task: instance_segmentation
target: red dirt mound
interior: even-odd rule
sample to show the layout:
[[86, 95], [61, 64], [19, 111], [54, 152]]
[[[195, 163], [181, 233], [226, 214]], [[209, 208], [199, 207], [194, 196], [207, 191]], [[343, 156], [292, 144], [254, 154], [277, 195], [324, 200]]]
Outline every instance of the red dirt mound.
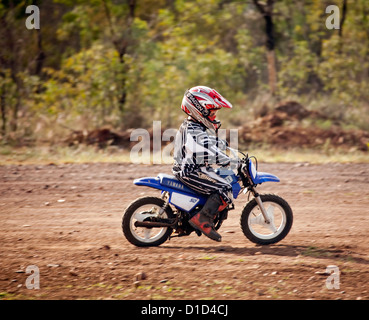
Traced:
[[[316, 148], [327, 146], [337, 147], [349, 150], [354, 148], [355, 150], [368, 151], [369, 137], [369, 132], [361, 130], [344, 130], [337, 119], [330, 118], [316, 111], [309, 111], [296, 101], [287, 101], [279, 104], [271, 111], [267, 112], [253, 121], [247, 123], [239, 128], [239, 143], [244, 144], [257, 143], [273, 145], [274, 147], [285, 148], [295, 147]], [[98, 128], [91, 131], [74, 131], [64, 140], [69, 146], [79, 144], [95, 145], [100, 148], [104, 148], [108, 146], [117, 146], [123, 148], [130, 148], [139, 142], [130, 140], [133, 128], [120, 132], [107, 128]], [[319, 124], [319, 120], [321, 124], [324, 120], [329, 122], [328, 128], [323, 128]], [[152, 128], [148, 130], [152, 146], [153, 132]], [[162, 142], [163, 146], [170, 142]]]
[[[277, 105], [275, 109], [260, 117], [253, 121], [246, 124], [240, 128], [239, 135], [241, 143], [265, 143], [284, 148], [295, 147], [306, 147], [311, 148], [320, 147], [328, 144], [334, 147], [340, 147], [348, 149], [354, 148], [363, 151], [367, 151], [369, 142], [369, 132], [361, 130], [345, 130], [336, 124], [332, 124], [328, 129], [322, 128], [317, 125], [317, 120], [330, 120], [326, 116], [314, 111], [309, 111], [293, 100]], [[301, 120], [308, 119], [309, 126]], [[333, 123], [338, 121], [333, 119]]]

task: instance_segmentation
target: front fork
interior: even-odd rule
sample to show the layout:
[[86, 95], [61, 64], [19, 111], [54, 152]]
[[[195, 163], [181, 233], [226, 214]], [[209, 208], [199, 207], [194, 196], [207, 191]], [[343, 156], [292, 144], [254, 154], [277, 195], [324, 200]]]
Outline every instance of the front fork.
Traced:
[[261, 200], [261, 198], [259, 194], [253, 186], [251, 189], [251, 190], [260, 209], [264, 218], [264, 220], [266, 224], [270, 224], [271, 222], [267, 212]]

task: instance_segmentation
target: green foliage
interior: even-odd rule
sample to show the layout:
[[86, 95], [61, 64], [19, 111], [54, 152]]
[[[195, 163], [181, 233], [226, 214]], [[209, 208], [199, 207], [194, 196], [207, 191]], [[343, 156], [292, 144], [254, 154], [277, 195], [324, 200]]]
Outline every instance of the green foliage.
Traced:
[[[263, 18], [250, 1], [198, 0], [151, 1], [147, 0], [126, 1], [110, 0], [54, 0], [40, 2], [42, 38], [38, 38], [36, 30], [27, 30], [24, 26], [26, 16], [20, 17], [19, 12], [28, 2], [19, 0], [13, 8], [3, 1], [0, 5], [1, 28], [0, 35], [0, 91], [7, 121], [5, 131], [10, 132], [10, 123], [16, 121], [21, 124], [16, 130], [22, 135], [49, 137], [55, 134], [55, 130], [67, 127], [83, 129], [106, 125], [121, 128], [151, 126], [153, 120], [163, 120], [163, 126], [177, 127], [183, 115], [179, 107], [184, 91], [188, 88], [200, 84], [214, 87], [235, 104], [235, 113], [249, 110], [261, 101], [260, 95], [268, 91], [268, 69], [265, 45], [265, 34]], [[328, 30], [325, 26], [327, 4], [336, 4], [341, 8], [343, 1], [300, 1], [282, 0], [274, 2], [273, 21], [275, 28], [277, 72], [277, 92], [272, 101], [298, 96], [309, 107], [333, 112], [363, 128], [369, 129], [364, 114], [368, 114], [369, 82], [369, 2], [364, 0], [347, 0], [347, 12], [341, 35], [337, 30]], [[41, 72], [35, 72], [35, 65], [41, 49], [45, 54]], [[227, 116], [233, 124], [241, 124], [240, 119], [233, 121]]]

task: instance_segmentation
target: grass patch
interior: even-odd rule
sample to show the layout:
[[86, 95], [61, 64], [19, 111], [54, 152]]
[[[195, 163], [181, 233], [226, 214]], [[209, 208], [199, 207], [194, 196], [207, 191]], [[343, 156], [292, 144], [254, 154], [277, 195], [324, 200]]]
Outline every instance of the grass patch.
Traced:
[[207, 256], [199, 257], [198, 260], [213, 260], [217, 258], [216, 256], [209, 256], [205, 255]]
[[33, 300], [36, 298], [32, 297], [29, 297], [19, 294], [10, 293], [6, 292], [0, 292], [0, 301], [3, 300]]
[[[130, 155], [130, 150], [114, 148], [101, 149], [91, 146], [87, 146], [81, 145], [77, 147], [48, 146], [26, 147], [12, 147], [8, 145], [0, 145], [0, 165], [23, 164], [40, 164], [86, 163], [94, 163], [98, 162], [113, 163], [132, 163]], [[255, 155], [259, 162], [277, 163], [282, 162], [286, 163], [305, 162], [313, 164], [338, 163], [369, 163], [369, 152], [355, 151], [349, 152], [331, 148], [323, 150], [313, 149], [302, 149], [294, 148], [285, 150], [263, 146], [240, 148], [250, 155]], [[153, 155], [148, 159], [141, 159], [142, 163], [153, 164]], [[172, 159], [166, 158], [161, 160], [163, 164], [172, 164]]]
[[30, 148], [32, 147], [15, 147], [11, 148], [8, 146], [0, 146], [0, 165], [13, 164], [44, 164], [81, 163], [106, 162], [124, 163], [130, 161], [130, 155], [128, 151], [124, 150], [116, 150], [112, 151], [108, 149], [98, 149], [92, 146], [66, 147], [41, 146]]
[[309, 246], [305, 250], [301, 252], [301, 255], [306, 256], [318, 258], [323, 257], [330, 257], [333, 255], [332, 252], [326, 251], [328, 250], [323, 250], [313, 246]]
[[268, 162], [273, 163], [284, 162], [286, 163], [303, 162], [314, 164], [339, 163], [369, 163], [369, 152], [356, 151], [348, 152], [344, 150], [330, 148], [329, 150], [293, 148], [285, 150], [274, 148], [258, 147], [260, 148], [252, 149], [248, 151], [249, 155], [255, 155], [260, 162]]
[[269, 287], [267, 290], [267, 294], [271, 296], [272, 299], [280, 299], [279, 291], [281, 291], [278, 288], [274, 287]]
[[14, 296], [15, 295], [5, 292], [0, 292], [0, 300], [3, 299], [8, 299]]

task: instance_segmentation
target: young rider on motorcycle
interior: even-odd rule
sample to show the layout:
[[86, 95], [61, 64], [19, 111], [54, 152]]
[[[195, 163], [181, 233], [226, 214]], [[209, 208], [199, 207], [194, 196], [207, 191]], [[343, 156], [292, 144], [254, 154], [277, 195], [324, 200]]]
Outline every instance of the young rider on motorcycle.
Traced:
[[221, 237], [214, 227], [214, 219], [218, 213], [227, 207], [233, 201], [231, 185], [224, 179], [218, 176], [211, 165], [216, 164], [223, 166], [229, 165], [231, 160], [223, 151], [226, 147], [226, 142], [218, 138], [216, 134], [220, 126], [220, 121], [216, 119], [217, 111], [222, 108], [232, 108], [232, 104], [228, 101], [215, 90], [205, 86], [196, 86], [186, 91], [183, 98], [181, 108], [188, 116], [181, 125], [175, 139], [174, 162], [173, 173], [176, 178], [192, 189], [200, 193], [209, 195], [208, 199], [202, 209], [189, 220], [190, 225], [205, 234], [209, 238], [216, 241], [221, 241]]

